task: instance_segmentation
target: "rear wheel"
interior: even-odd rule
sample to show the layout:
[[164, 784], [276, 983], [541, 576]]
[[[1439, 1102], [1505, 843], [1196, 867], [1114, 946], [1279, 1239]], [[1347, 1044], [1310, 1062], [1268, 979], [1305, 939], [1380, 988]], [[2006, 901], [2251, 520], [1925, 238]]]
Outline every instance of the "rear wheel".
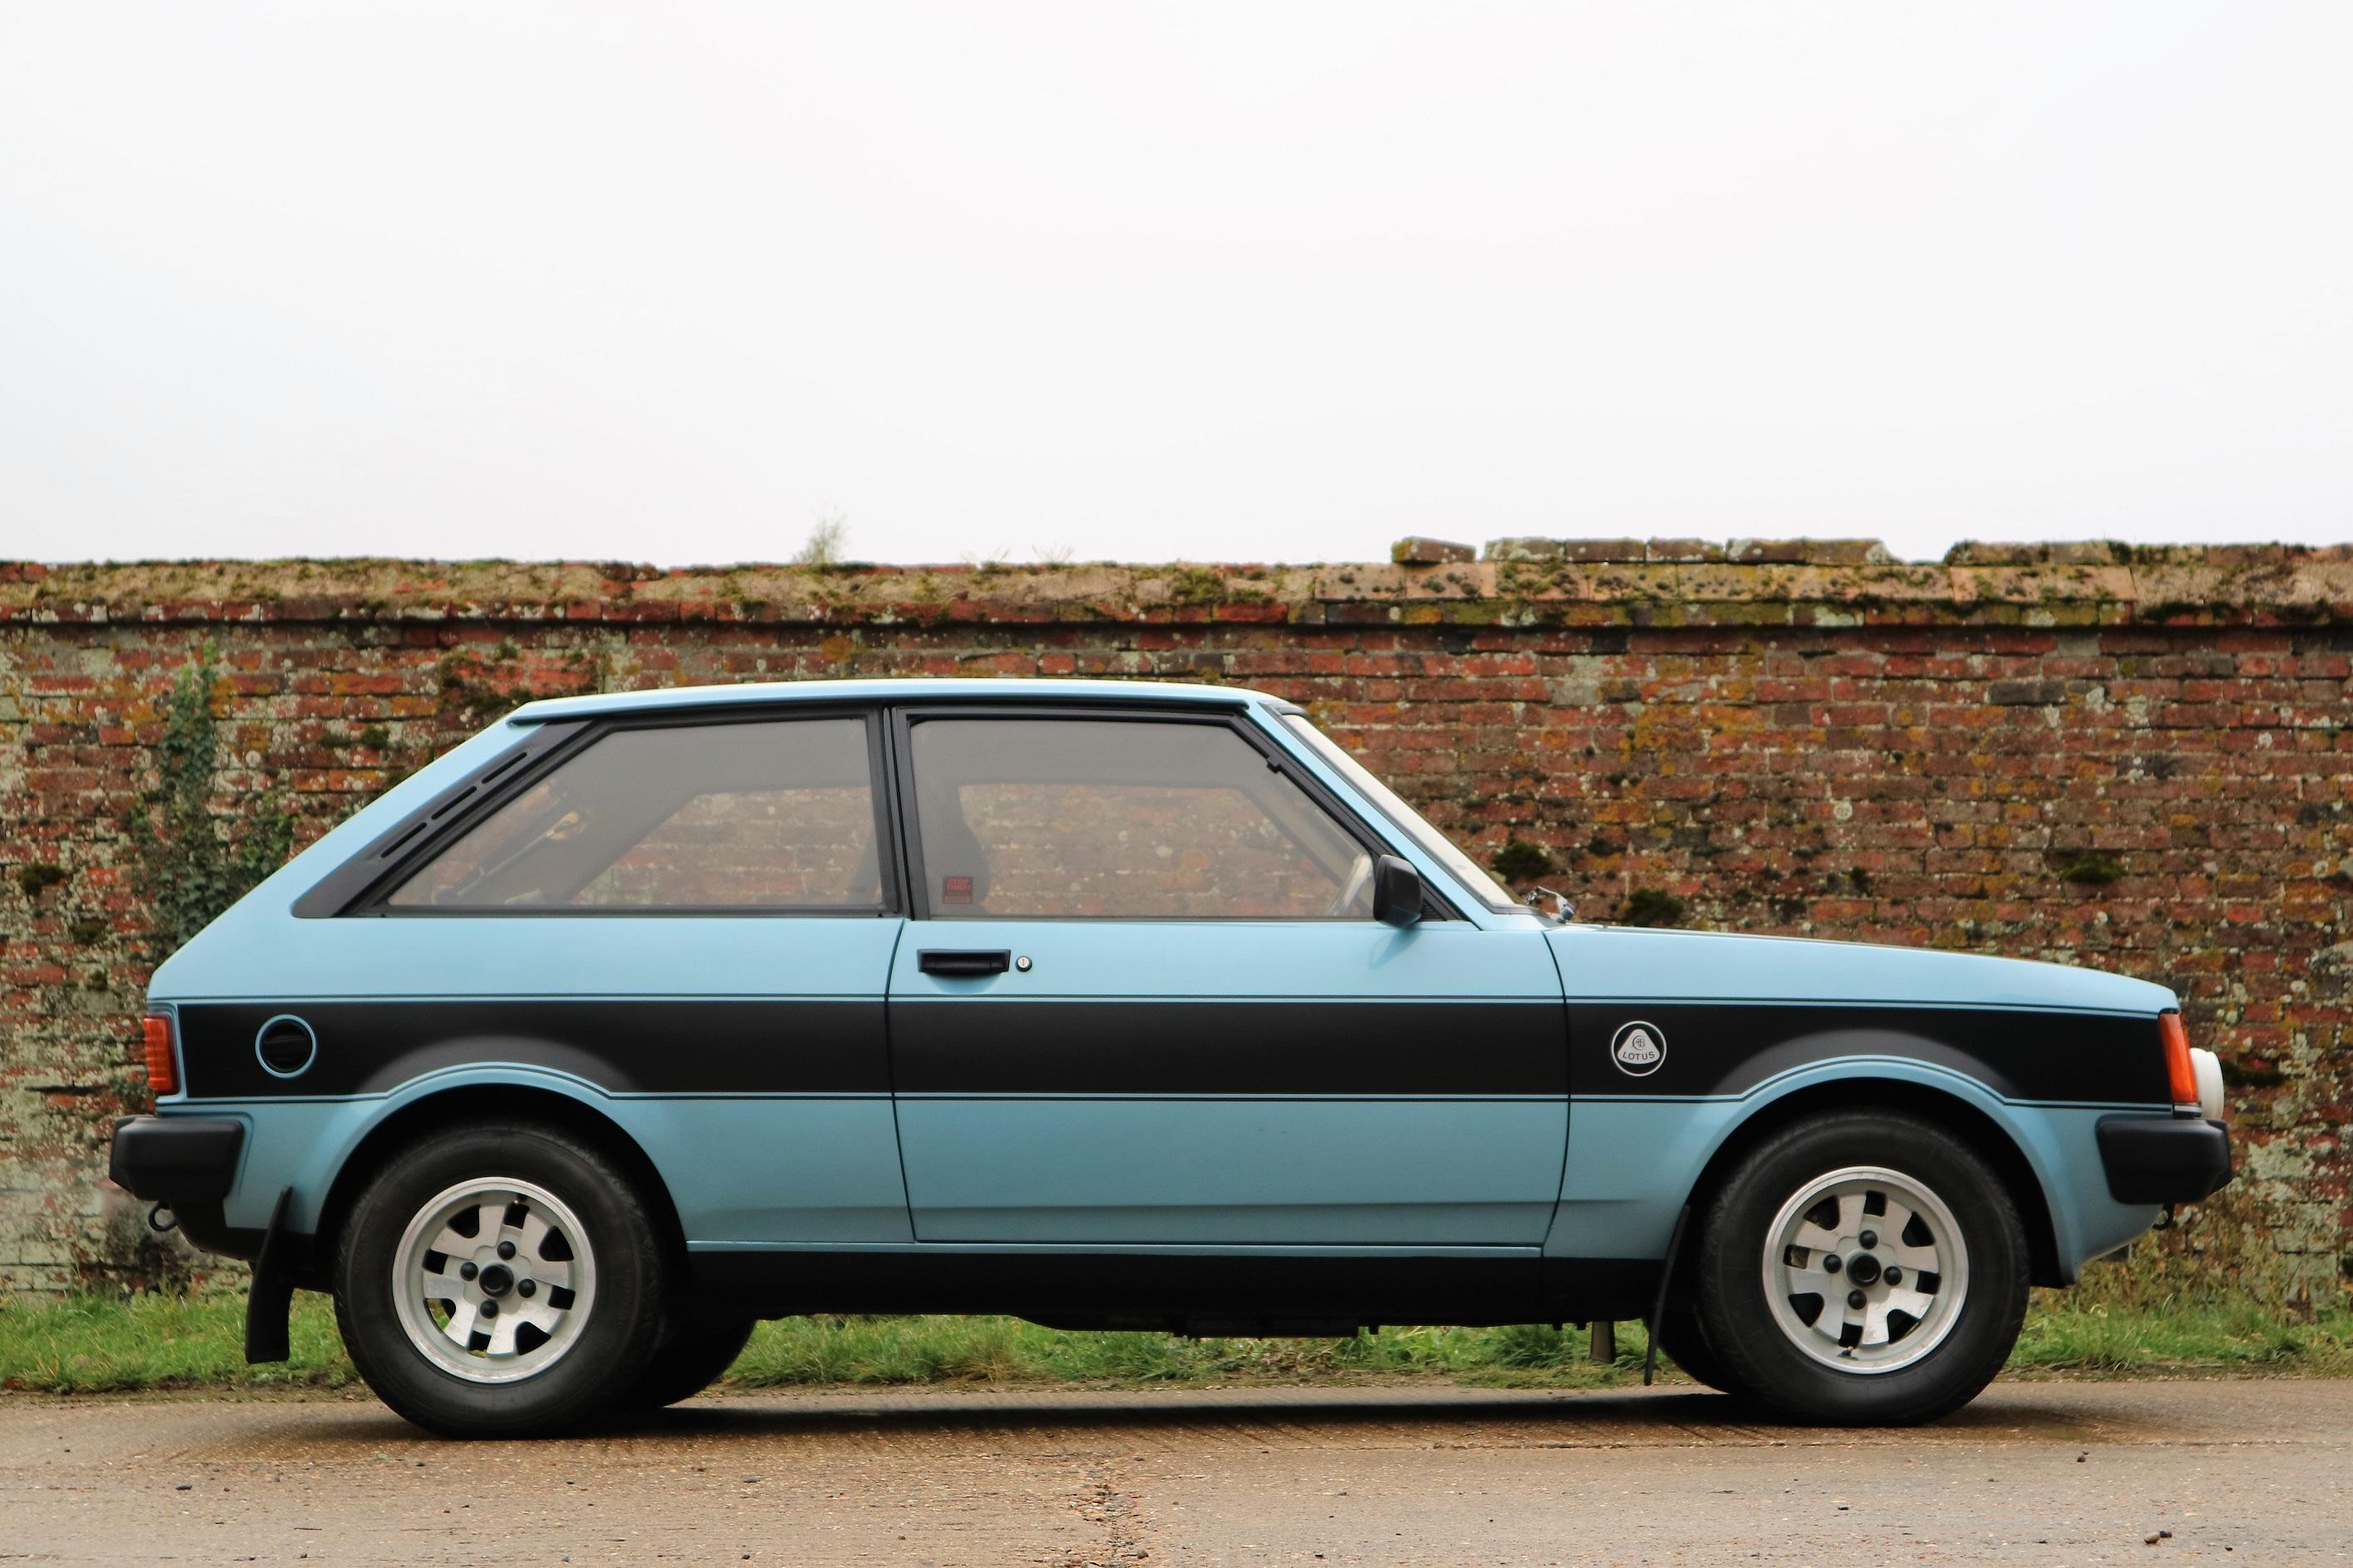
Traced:
[[1967, 1404], [1999, 1371], [2020, 1332], [2027, 1292], [2027, 1248], [2016, 1205], [1998, 1176], [1970, 1147], [1932, 1123], [1906, 1113], [1854, 1110], [1828, 1113], [1774, 1133], [1739, 1163], [1707, 1205], [1692, 1274], [1699, 1344], [1733, 1385], [1788, 1416], [1823, 1423], [1897, 1424], [1934, 1419]]
[[366, 1186], [343, 1231], [333, 1274], [338, 1323], [355, 1366], [380, 1399], [415, 1424], [449, 1436], [522, 1436], [564, 1430], [598, 1415], [628, 1386], [663, 1336], [663, 1252], [649, 1209], [626, 1173], [590, 1143], [554, 1128], [485, 1124], [458, 1128], [396, 1155]]
[[702, 1392], [726, 1372], [745, 1347], [757, 1324], [752, 1319], [689, 1319], [680, 1323], [617, 1402], [619, 1409], [651, 1410], [670, 1405]]

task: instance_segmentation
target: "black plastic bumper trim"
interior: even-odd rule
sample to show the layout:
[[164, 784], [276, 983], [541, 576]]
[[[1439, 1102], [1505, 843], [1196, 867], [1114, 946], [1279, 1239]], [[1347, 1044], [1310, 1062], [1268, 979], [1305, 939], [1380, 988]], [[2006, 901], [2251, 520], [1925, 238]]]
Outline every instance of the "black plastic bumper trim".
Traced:
[[2096, 1126], [2096, 1137], [2111, 1195], [2116, 1202], [2135, 1205], [2190, 1203], [2201, 1200], [2229, 1183], [2233, 1173], [2228, 1131], [2219, 1122], [2185, 1117], [2120, 1114], [2103, 1118]]
[[116, 1122], [111, 1151], [110, 1175], [115, 1183], [143, 1200], [189, 1205], [216, 1204], [227, 1197], [233, 1185], [245, 1132], [244, 1123], [231, 1118], [131, 1117]]

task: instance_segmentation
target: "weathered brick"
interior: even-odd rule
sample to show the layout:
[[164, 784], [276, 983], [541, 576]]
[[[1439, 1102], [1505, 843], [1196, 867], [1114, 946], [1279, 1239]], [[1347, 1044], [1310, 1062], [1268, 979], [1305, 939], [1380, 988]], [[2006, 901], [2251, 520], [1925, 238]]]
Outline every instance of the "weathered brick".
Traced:
[[1995, 705], [2009, 706], [2031, 705], [2041, 706], [2063, 702], [2067, 694], [2064, 682], [2055, 679], [2013, 679], [1991, 681], [1987, 690], [1987, 700]]
[[1618, 539], [1571, 539], [1564, 541], [1564, 559], [1572, 563], [1597, 564], [1636, 564], [1647, 562], [1647, 542], [1630, 538]]
[[1689, 538], [1654, 539], [1645, 542], [1645, 559], [1650, 563], [1662, 564], [1723, 562], [1726, 556], [1725, 547], [1710, 542]]
[[1394, 563], [1404, 565], [1422, 565], [1475, 562], [1478, 555], [1476, 549], [1467, 544], [1422, 536], [1412, 536], [1397, 542], [1392, 547], [1391, 559]]
[[1534, 563], [1556, 562], [1565, 559], [1565, 542], [1558, 539], [1523, 536], [1494, 539], [1487, 542], [1482, 552], [1482, 559], [1489, 562]]

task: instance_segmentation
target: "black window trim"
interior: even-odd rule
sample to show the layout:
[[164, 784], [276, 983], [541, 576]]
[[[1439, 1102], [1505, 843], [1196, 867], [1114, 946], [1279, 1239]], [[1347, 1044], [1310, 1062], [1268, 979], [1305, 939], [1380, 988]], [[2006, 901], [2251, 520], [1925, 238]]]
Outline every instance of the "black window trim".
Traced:
[[[1179, 722], [1220, 725], [1239, 736], [1276, 771], [1308, 795], [1361, 848], [1374, 856], [1396, 854], [1394, 845], [1250, 720], [1245, 709], [1228, 703], [1009, 702], [1001, 699], [986, 702], [920, 701], [889, 707], [896, 814], [902, 825], [900, 843], [903, 890], [910, 920], [964, 923], [980, 927], [1026, 921], [1122, 924], [1285, 924], [1307, 926], [1370, 924], [1349, 917], [1046, 915], [1016, 917], [937, 913], [932, 909], [923, 868], [912, 756], [912, 728], [928, 719], [988, 719]], [[1444, 890], [1424, 877], [1424, 919], [1443, 921], [1465, 919]]]
[[[739, 703], [627, 711], [607, 718], [550, 721], [533, 726], [533, 734], [441, 794], [345, 862], [297, 901], [293, 911], [300, 916], [409, 919], [525, 919], [895, 918], [905, 908], [906, 888], [884, 705], [869, 701]], [[681, 729], [841, 718], [860, 718], [865, 727], [883, 897], [879, 903], [803, 905], [518, 906], [514, 907], [392, 906], [391, 893], [464, 833], [601, 739], [626, 731]], [[445, 822], [435, 820], [463, 800], [466, 808]], [[530, 766], [514, 768], [516, 751], [534, 757]], [[544, 736], [551, 731], [569, 731], [550, 742]]]

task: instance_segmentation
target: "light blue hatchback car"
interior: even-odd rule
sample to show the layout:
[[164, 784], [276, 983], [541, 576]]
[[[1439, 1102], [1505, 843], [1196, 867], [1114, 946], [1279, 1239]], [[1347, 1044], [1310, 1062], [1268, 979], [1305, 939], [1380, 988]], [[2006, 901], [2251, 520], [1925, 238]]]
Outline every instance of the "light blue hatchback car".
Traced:
[[282, 1359], [292, 1289], [332, 1290], [353, 1362], [396, 1411], [451, 1436], [536, 1433], [686, 1397], [723, 1371], [759, 1319], [807, 1312], [1004, 1311], [1056, 1326], [1340, 1335], [1374, 1324], [1639, 1319], [1692, 1374], [1801, 1419], [1889, 1423], [1932, 1418], [1969, 1400], [2003, 1362], [2033, 1282], [2055, 1284], [2230, 1179], [2219, 1075], [2161, 986], [2084, 970], [1939, 952], [1592, 925], [1522, 905], [1286, 701], [1244, 689], [1073, 681], [907, 680], [672, 689], [533, 703], [458, 747], [334, 830], [214, 923], [153, 976], [147, 1044], [157, 1111], [117, 1128], [113, 1175], [206, 1248], [255, 1260], [247, 1353]]

